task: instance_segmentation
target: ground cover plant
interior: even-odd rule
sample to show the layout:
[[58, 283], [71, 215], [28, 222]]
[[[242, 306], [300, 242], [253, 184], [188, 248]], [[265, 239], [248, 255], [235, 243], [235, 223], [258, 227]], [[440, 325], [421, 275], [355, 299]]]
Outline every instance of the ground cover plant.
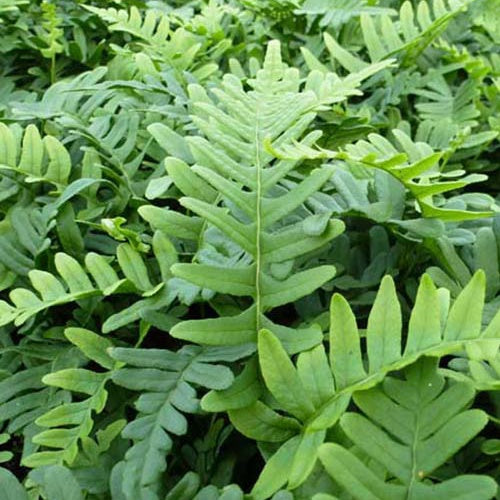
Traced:
[[0, 1], [0, 500], [297, 500], [500, 499], [497, 485], [500, 469], [500, 215], [498, 174], [500, 119], [500, 2], [496, 0], [178, 0]]

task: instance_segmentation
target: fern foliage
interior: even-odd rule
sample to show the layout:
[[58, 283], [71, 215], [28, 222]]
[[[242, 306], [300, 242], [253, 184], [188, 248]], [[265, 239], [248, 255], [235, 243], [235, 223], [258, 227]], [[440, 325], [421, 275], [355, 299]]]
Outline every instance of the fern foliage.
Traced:
[[500, 236], [497, 169], [500, 101], [497, 0], [271, 0], [85, 0], [0, 0], [0, 500], [158, 500], [492, 499], [497, 497], [500, 407]]
[[[446, 296], [437, 290], [428, 276], [422, 278], [410, 320], [404, 348], [402, 344], [402, 328], [401, 312], [392, 279], [384, 279], [369, 316], [366, 332], [367, 370], [361, 354], [360, 337], [355, 318], [348, 304], [341, 295], [333, 295], [330, 311], [329, 359], [321, 345], [298, 356], [296, 366], [291, 362], [275, 336], [266, 329], [259, 333], [259, 365], [266, 386], [281, 409], [291, 415], [286, 418], [256, 399], [259, 394], [251, 386], [256, 383], [248, 373], [243, 372], [235, 387], [221, 393], [209, 393], [204, 399], [204, 408], [211, 410], [229, 409], [230, 420], [243, 434], [260, 441], [285, 442], [267, 464], [253, 490], [257, 498], [265, 498], [287, 482], [289, 488], [297, 488], [312, 471], [319, 444], [325, 439], [325, 431], [334, 424], [346, 409], [352, 394], [369, 389], [379, 383], [389, 373], [413, 364], [421, 356], [439, 357], [459, 352], [464, 348], [474, 350], [484, 344], [489, 332], [481, 329], [481, 316], [484, 299], [484, 276], [479, 272], [459, 296], [450, 311], [441, 310], [440, 303]], [[289, 473], [276, 476], [275, 468], [284, 464]], [[489, 330], [496, 329], [496, 319]], [[466, 310], [467, 320], [463, 319]]]
[[[355, 498], [447, 498], [459, 495], [464, 498], [480, 498], [489, 499], [496, 492], [496, 483], [486, 476], [465, 475], [434, 483], [425, 480], [461, 447], [477, 434], [487, 423], [487, 416], [479, 410], [465, 409], [474, 392], [467, 383], [457, 383], [446, 387], [444, 378], [433, 369], [434, 360], [425, 359], [407, 369], [403, 380], [389, 377], [384, 381], [383, 386], [357, 394], [353, 400], [366, 416], [355, 413], [346, 413], [341, 420], [341, 427], [351, 441], [362, 453], [383, 467], [384, 477], [376, 465], [371, 469], [352, 451], [334, 443], [323, 444], [319, 452], [321, 460], [329, 474], [347, 491]], [[394, 481], [385, 481], [383, 477], [394, 478]]]
[[[172, 268], [173, 275], [220, 293], [251, 297], [253, 305], [235, 317], [179, 323], [171, 332], [175, 337], [210, 345], [255, 343], [257, 331], [270, 324], [263, 314], [268, 310], [294, 301], [310, 293], [333, 277], [336, 270], [330, 265], [301, 270], [291, 275], [295, 260], [323, 246], [342, 232], [343, 223], [333, 219], [316, 230], [308, 227], [315, 217], [314, 213], [294, 223], [289, 223], [295, 210], [331, 178], [332, 169], [325, 167], [311, 171], [309, 176], [292, 189], [277, 197], [269, 196], [298, 163], [293, 160], [275, 161], [266, 150], [264, 144], [285, 145], [300, 139], [305, 128], [314, 118], [316, 109], [328, 102], [342, 100], [355, 91], [352, 87], [378, 67], [357, 76], [353, 75], [345, 81], [338, 80], [338, 86], [333, 94], [328, 92], [336, 76], [312, 74], [305, 88], [301, 88], [298, 72], [282, 63], [279, 44], [274, 42], [269, 44], [263, 67], [249, 83], [253, 90], [245, 93], [239, 80], [229, 74], [224, 80], [222, 89], [214, 92], [224, 108], [216, 107], [201, 89], [194, 86], [190, 87], [195, 113], [192, 120], [205, 136], [188, 138], [186, 146], [196, 163], [191, 171], [217, 191], [230, 209], [205, 201], [211, 198], [207, 189], [201, 190], [202, 199], [187, 196], [180, 199], [182, 205], [216, 227], [239, 246], [243, 255], [248, 254], [252, 261], [246, 264], [243, 259], [231, 269], [199, 263], [177, 264]], [[182, 191], [186, 182], [178, 165], [174, 180]], [[302, 337], [310, 336], [312, 344], [319, 338], [312, 332], [303, 332]], [[316, 134], [312, 133], [302, 139], [306, 146]], [[284, 335], [292, 335], [286, 330], [279, 330]]]

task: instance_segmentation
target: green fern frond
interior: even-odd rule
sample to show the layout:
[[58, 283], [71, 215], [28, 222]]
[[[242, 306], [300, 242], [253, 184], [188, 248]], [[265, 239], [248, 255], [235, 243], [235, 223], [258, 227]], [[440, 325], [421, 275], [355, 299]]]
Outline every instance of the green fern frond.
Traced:
[[419, 112], [422, 119], [435, 122], [439, 122], [447, 119], [463, 127], [469, 126], [470, 127], [477, 125], [477, 119], [480, 113], [474, 101], [478, 98], [479, 92], [477, 85], [473, 80], [466, 80], [453, 92], [443, 75], [438, 72], [430, 71], [429, 76], [424, 87], [412, 91], [417, 95], [423, 97], [415, 106]]
[[353, 18], [365, 14], [375, 16], [384, 14], [389, 15], [397, 14], [394, 10], [389, 8], [372, 5], [366, 0], [338, 0], [333, 3], [329, 0], [306, 0], [295, 12], [298, 14], [304, 14], [310, 16], [316, 16], [320, 17], [319, 26], [324, 27], [330, 26], [334, 28], [338, 28]]
[[[57, 253], [54, 262], [59, 278], [46, 271], [31, 270], [28, 274], [32, 287], [37, 291], [38, 295], [29, 289], [19, 288], [12, 290], [9, 296], [12, 304], [0, 300], [1, 324], [5, 325], [13, 322], [19, 326], [38, 313], [54, 306], [77, 301], [94, 296], [107, 296], [118, 293], [127, 292], [135, 292], [149, 300], [148, 304], [159, 300], [161, 307], [171, 302], [175, 296], [163, 300], [159, 297], [153, 297], [163, 288], [164, 284], [153, 285], [150, 280], [146, 266], [140, 254], [128, 242], [118, 245], [117, 254], [118, 263], [125, 277], [121, 279], [105, 257], [91, 252], [87, 254], [85, 259], [86, 271], [76, 259], [64, 253]], [[128, 311], [127, 319], [138, 319], [137, 312]], [[155, 247], [157, 253], [163, 250], [158, 243]], [[112, 316], [107, 320], [115, 322], [118, 320]], [[95, 284], [91, 281], [90, 276], [94, 280]], [[139, 305], [145, 307], [144, 302]]]
[[[42, 382], [47, 385], [76, 393], [87, 394], [87, 398], [80, 401], [67, 402], [50, 410], [37, 418], [35, 422], [38, 426], [47, 428], [33, 437], [34, 444], [52, 449], [48, 451], [38, 451], [29, 455], [23, 459], [23, 465], [30, 467], [38, 467], [55, 464], [64, 464], [73, 465], [79, 454], [79, 447], [83, 446], [87, 454], [105, 451], [111, 440], [118, 435], [124, 425], [124, 421], [116, 421], [100, 433], [98, 444], [89, 437], [94, 425], [93, 416], [103, 411], [108, 395], [105, 386], [112, 372], [97, 372], [92, 370], [80, 368], [68, 368], [47, 374], [42, 378]], [[65, 335], [69, 341], [73, 344], [90, 360], [97, 363], [103, 368], [110, 370], [114, 369], [115, 363], [106, 351], [114, 345], [108, 340], [90, 331], [79, 328], [66, 328]], [[107, 434], [105, 440], [103, 434]]]
[[58, 82], [48, 88], [39, 101], [31, 102], [15, 101], [12, 105], [12, 112], [19, 120], [32, 120], [37, 119], [44, 120], [62, 117], [67, 120], [69, 116], [88, 123], [89, 118], [113, 95], [111, 90], [96, 92], [91, 97], [85, 89], [93, 87], [103, 80], [108, 70], [102, 66], [91, 71], [85, 72], [73, 79]]
[[[465, 9], [470, 0], [433, 0], [432, 4], [426, 0], [420, 0], [415, 13], [412, 3], [408, 1], [403, 2], [399, 12], [398, 21], [393, 21], [389, 14], [383, 13], [375, 16], [368, 13], [361, 13], [360, 24], [365, 46], [366, 46], [370, 60], [376, 62], [389, 57], [401, 57], [401, 65], [407, 65], [414, 62], [427, 47], [442, 34], [451, 20]], [[335, 39], [325, 32], [325, 44], [332, 58], [349, 71], [357, 71], [366, 64], [363, 60], [339, 45]]]
[[106, 9], [85, 5], [86, 9], [102, 18], [108, 25], [109, 31], [117, 31], [129, 33], [135, 37], [151, 43], [164, 43], [171, 34], [170, 25], [170, 19], [163, 13], [152, 9], [148, 9], [144, 18], [138, 8], [134, 6], [130, 6], [130, 11], [123, 9], [110, 8]]
[[294, 9], [298, 8], [300, 4], [299, 0], [269, 0], [265, 1], [259, 0], [237, 0], [246, 8], [268, 18], [279, 20], [290, 18], [294, 13]]
[[[436, 289], [430, 278], [423, 275], [409, 323], [405, 345], [402, 347], [402, 325], [401, 312], [392, 278], [386, 277], [383, 281], [368, 319], [366, 334], [367, 366], [361, 355], [360, 338], [355, 317], [346, 300], [339, 294], [333, 295], [330, 312], [330, 348], [329, 361], [322, 345], [299, 355], [295, 367], [276, 337], [266, 329], [259, 332], [259, 361], [263, 379], [279, 408], [291, 416], [284, 416], [257, 399], [260, 392], [255, 390], [256, 376], [249, 368], [236, 378], [234, 386], [220, 393], [209, 393], [202, 401], [202, 407], [210, 412], [227, 409], [232, 422], [239, 431], [254, 440], [284, 443], [268, 462], [251, 493], [258, 499], [266, 498], [286, 483], [290, 489], [298, 487], [310, 474], [316, 460], [318, 447], [324, 440], [326, 430], [335, 424], [346, 409], [352, 394], [372, 388], [384, 379], [389, 372], [399, 370], [412, 364], [422, 356], [440, 357], [484, 345], [481, 323], [485, 286], [484, 273], [478, 272], [459, 296], [448, 313], [446, 291]], [[491, 326], [490, 335], [495, 339], [499, 338], [497, 326]], [[276, 475], [277, 466], [289, 473]], [[491, 323], [497, 325], [498, 318]]]
[[[460, 221], [493, 216], [493, 211], [470, 211], [436, 206], [433, 201], [434, 196], [439, 195], [462, 188], [467, 185], [488, 179], [484, 174], [470, 174], [462, 177], [464, 171], [442, 172], [438, 165], [442, 156], [442, 152], [436, 152], [426, 143], [412, 140], [406, 133], [399, 129], [393, 129], [392, 133], [396, 139], [398, 147], [394, 145], [386, 138], [378, 134], [369, 134], [367, 138], [345, 146], [345, 151], [336, 152], [325, 149], [298, 144], [288, 145], [277, 148], [267, 142], [267, 150], [278, 158], [290, 161], [298, 161], [302, 159], [338, 159], [383, 170], [389, 173], [405, 186], [415, 198], [424, 217], [437, 218], [446, 221]], [[451, 177], [458, 177], [458, 180], [447, 180]]]
[[0, 168], [13, 171], [22, 174], [27, 182], [49, 182], [60, 188], [67, 185], [69, 176], [71, 172], [71, 158], [65, 147], [54, 137], [47, 135], [42, 139], [38, 130], [34, 125], [30, 125], [25, 129], [21, 148], [19, 148], [16, 138], [11, 129], [0, 122]]
[[158, 349], [141, 349], [115, 348], [110, 351], [110, 355], [117, 361], [128, 366], [115, 371], [112, 377], [113, 382], [128, 389], [142, 393], [134, 404], [139, 413], [136, 419], [128, 423], [121, 436], [132, 440], [133, 444], [127, 451], [122, 467], [122, 490], [127, 500], [135, 500], [158, 499], [162, 473], [166, 469], [165, 456], [171, 452], [174, 436], [184, 435], [187, 431], [187, 420], [183, 413], [195, 413], [199, 411], [199, 403], [194, 385], [211, 389], [226, 389], [233, 381], [233, 374], [227, 367], [212, 363], [234, 361], [249, 354], [248, 346], [216, 349], [204, 349], [193, 346], [186, 346], [176, 352]]
[[[51, 372], [51, 363], [45, 363], [38, 366], [22, 370], [6, 378], [0, 382], [0, 424], [7, 424], [6, 430], [10, 433], [16, 433], [22, 431], [50, 408], [56, 407], [68, 401], [68, 396], [63, 391], [59, 391], [55, 394], [43, 384], [42, 377]], [[1, 350], [7, 353], [7, 348]]]
[[[167, 61], [169, 65], [179, 71], [179, 75], [182, 80], [182, 71], [191, 70], [202, 78], [208, 76], [218, 69], [214, 63], [198, 64], [195, 59], [200, 59], [199, 53], [202, 48], [202, 38], [187, 30], [183, 25], [172, 28], [171, 23], [179, 24], [179, 20], [168, 16], [159, 10], [149, 9], [143, 17], [138, 8], [133, 5], [130, 10], [110, 8], [106, 9], [89, 6], [85, 6], [86, 9], [96, 14], [106, 22], [110, 31], [127, 33], [136, 39], [145, 52], [138, 54], [133, 50], [134, 58], [139, 65], [144, 64], [150, 66], [149, 73], [155, 74], [156, 70], [153, 61], [161, 65]], [[114, 45], [114, 50], [125, 55], [128, 51]], [[225, 49], [224, 45], [217, 47], [222, 54]]]
[[48, 232], [55, 226], [54, 214], [49, 211], [33, 209], [27, 207], [15, 206], [8, 213], [6, 217], [0, 224], [0, 261], [7, 270], [15, 275], [26, 276], [35, 266], [35, 260], [37, 256], [46, 250], [50, 245], [51, 240], [48, 237]]
[[430, 266], [427, 271], [439, 286], [444, 286], [449, 289], [452, 295], [456, 296], [469, 280], [472, 273], [481, 268], [487, 273], [488, 279], [486, 291], [487, 302], [494, 300], [500, 290], [500, 252], [498, 248], [496, 237], [500, 228], [497, 223], [490, 227], [483, 227], [478, 230], [471, 245], [472, 252], [462, 255], [455, 248], [449, 238], [440, 238], [433, 242], [428, 242], [427, 246], [433, 252], [441, 267]]
[[[328, 266], [295, 271], [292, 276], [293, 262], [304, 255], [323, 246], [342, 232], [343, 224], [336, 220], [328, 221], [321, 231], [309, 234], [302, 221], [290, 224], [286, 219], [329, 180], [333, 170], [326, 166], [313, 171], [291, 190], [276, 198], [278, 187], [297, 165], [297, 161], [276, 161], [266, 149], [266, 142], [277, 148], [301, 140], [300, 144], [310, 145], [320, 134], [313, 132], [302, 138], [304, 131], [322, 106], [341, 101], [358, 92], [357, 88], [363, 79], [391, 63], [386, 61], [341, 80], [336, 75], [311, 72], [303, 89], [298, 72], [282, 63], [278, 42], [270, 42], [263, 68], [248, 82], [253, 90], [245, 91], [240, 80], [232, 75], [225, 75], [221, 88], [211, 90], [218, 100], [217, 106], [200, 86], [189, 86], [194, 112], [192, 120], [203, 135], [186, 138], [181, 150], [186, 150], [196, 163], [192, 168], [172, 161], [173, 180], [188, 196], [181, 198], [182, 205], [200, 218], [189, 221], [184, 215], [163, 212], [163, 224], [170, 226], [169, 232], [173, 234], [175, 225], [182, 228], [181, 237], [196, 239], [202, 235], [203, 221], [214, 226], [240, 247], [252, 260], [250, 264], [241, 263], [231, 268], [195, 263], [176, 264], [171, 269], [175, 276], [216, 292], [251, 298], [254, 304], [237, 316], [182, 322], [172, 329], [171, 334], [175, 337], [203, 344], [222, 345], [256, 342], [257, 332], [266, 324], [279, 335], [290, 335], [294, 330], [273, 327], [264, 315], [270, 309], [292, 302], [320, 287], [334, 276], [334, 267]], [[161, 228], [159, 209], [143, 208], [140, 213]], [[302, 332], [303, 340], [310, 335], [312, 345], [318, 341], [317, 332]], [[288, 272], [279, 277], [275, 270], [286, 261]], [[190, 188], [202, 184], [210, 185], [212, 189]], [[221, 194], [214, 202], [211, 194], [215, 190]], [[194, 183], [187, 181], [194, 177], [193, 172], [199, 179]]]
[[432, 477], [432, 473], [478, 433], [487, 424], [487, 416], [482, 410], [466, 409], [475, 392], [468, 383], [457, 383], [446, 386], [444, 378], [436, 372], [435, 360], [425, 359], [406, 369], [404, 380], [388, 377], [381, 386], [354, 395], [354, 401], [366, 416], [355, 413], [346, 413], [340, 420], [340, 426], [357, 449], [368, 458], [381, 465], [386, 471], [383, 476], [369, 461], [363, 462], [355, 450], [350, 450], [332, 442], [320, 446], [319, 457], [327, 471], [346, 493], [359, 500], [374, 499], [426, 499], [461, 498], [473, 500], [489, 500], [497, 490], [496, 482], [490, 477], [477, 475], [459, 475], [451, 479], [433, 483], [427, 478]]

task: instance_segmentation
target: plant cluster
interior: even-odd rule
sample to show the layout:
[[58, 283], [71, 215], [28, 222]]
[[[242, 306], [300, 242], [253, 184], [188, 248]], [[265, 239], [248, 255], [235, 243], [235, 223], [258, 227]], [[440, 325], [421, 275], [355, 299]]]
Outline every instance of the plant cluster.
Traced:
[[499, 498], [500, 454], [500, 219], [498, 166], [500, 123], [500, 0], [33, 0], [0, 0], [0, 473], [0, 500], [426, 500]]

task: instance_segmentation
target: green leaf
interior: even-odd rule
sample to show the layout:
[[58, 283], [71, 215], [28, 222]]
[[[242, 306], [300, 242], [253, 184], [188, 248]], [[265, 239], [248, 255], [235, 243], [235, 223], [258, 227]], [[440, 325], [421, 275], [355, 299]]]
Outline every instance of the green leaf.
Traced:
[[26, 129], [23, 138], [21, 157], [19, 163], [19, 169], [24, 172], [37, 178], [41, 177], [42, 173], [42, 164], [44, 152], [43, 143], [38, 130], [35, 126], [30, 124]]
[[289, 473], [295, 456], [300, 443], [300, 437], [296, 436], [285, 442], [279, 449], [267, 462], [259, 478], [250, 493], [251, 496], [257, 500], [263, 500], [269, 497], [278, 490], [287, 482]]
[[114, 367], [114, 360], [107, 354], [107, 349], [113, 347], [112, 342], [86, 329], [70, 327], [65, 329], [64, 333], [68, 340], [75, 345], [91, 360], [96, 362], [104, 368], [111, 369]]
[[171, 155], [187, 162], [192, 162], [193, 159], [186, 142], [184, 138], [165, 125], [160, 123], [155, 123], [146, 127], [163, 149]]
[[341, 427], [352, 442], [370, 458], [382, 464], [394, 480], [387, 482], [370, 468], [371, 462], [364, 464], [350, 451], [334, 443], [321, 446], [319, 456], [327, 471], [343, 489], [357, 499], [407, 498], [410, 494], [417, 498], [451, 498], [456, 491], [457, 484], [468, 485], [465, 490], [475, 487], [479, 498], [489, 499], [496, 490], [496, 485], [492, 479], [486, 476], [461, 476], [436, 484], [423, 480], [452, 456], [478, 433], [486, 425], [488, 418], [483, 411], [465, 409], [475, 393], [469, 384], [456, 384], [446, 387], [444, 378], [436, 372], [436, 361], [426, 358], [405, 369], [405, 380], [387, 377], [382, 386], [354, 394], [354, 401], [367, 417], [357, 413], [347, 413], [340, 419]]
[[59, 185], [66, 185], [71, 171], [71, 158], [65, 147], [56, 139], [50, 136], [46, 136], [43, 141], [46, 150], [49, 158], [47, 170], [45, 174], [45, 178]]
[[399, 359], [401, 355], [401, 333], [402, 325], [401, 312], [395, 289], [394, 282], [390, 277], [386, 276], [382, 281], [379, 291], [368, 319], [368, 323], [366, 335], [367, 341], [367, 349], [369, 361], [369, 371], [372, 373], [377, 371], [383, 366], [385, 366]]
[[153, 288], [149, 278], [147, 268], [139, 253], [128, 243], [123, 243], [118, 246], [117, 251], [117, 255], [118, 261], [125, 275], [139, 290], [146, 291]]
[[79, 500], [84, 498], [82, 491], [77, 481], [69, 469], [59, 465], [53, 465], [44, 470], [44, 487], [48, 497], [52, 500]]
[[282, 416], [272, 410], [257, 400], [256, 402], [243, 408], [230, 410], [228, 413], [232, 424], [245, 436], [258, 441], [277, 442], [282, 442], [294, 436], [300, 428], [299, 424], [296, 420]]
[[330, 312], [330, 362], [338, 389], [342, 389], [357, 382], [366, 376], [361, 355], [360, 342], [360, 338], [356, 323], [355, 317], [346, 300], [340, 294], [335, 294], [332, 298]]
[[12, 473], [6, 469], [0, 467], [0, 497], [5, 500], [28, 500], [28, 495], [25, 489]]
[[93, 372], [89, 370], [74, 368], [69, 368], [45, 375], [42, 380], [45, 384], [73, 391], [87, 394], [92, 396], [101, 385], [104, 379], [103, 374]]
[[297, 371], [288, 357], [277, 338], [270, 332], [266, 330], [262, 330], [259, 334], [258, 345], [260, 366], [266, 385], [276, 399], [288, 412], [302, 420], [307, 419], [314, 411], [314, 407], [309, 394], [304, 387]]
[[484, 272], [478, 271], [456, 300], [451, 309], [449, 314], [444, 333], [444, 339], [449, 340], [462, 340], [475, 338], [479, 335], [481, 328], [481, 322], [485, 293], [485, 277]]

